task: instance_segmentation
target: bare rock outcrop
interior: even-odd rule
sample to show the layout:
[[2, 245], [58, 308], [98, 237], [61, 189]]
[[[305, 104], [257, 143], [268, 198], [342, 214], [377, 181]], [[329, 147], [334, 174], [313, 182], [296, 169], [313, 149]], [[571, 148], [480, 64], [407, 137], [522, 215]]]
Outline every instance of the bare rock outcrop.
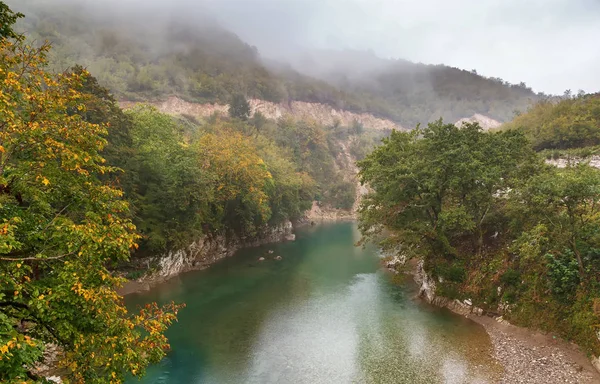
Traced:
[[586, 158], [574, 157], [551, 159], [546, 160], [547, 164], [553, 165], [559, 168], [564, 168], [568, 166], [573, 166], [578, 164], [582, 162], [587, 162], [591, 166], [600, 169], [600, 155], [594, 155]]
[[463, 118], [457, 121], [455, 124], [457, 127], [461, 127], [465, 123], [478, 123], [484, 130], [488, 130], [498, 128], [502, 123], [487, 116], [479, 114], [475, 114], [472, 116], [467, 118]]
[[342, 221], [351, 221], [356, 219], [355, 213], [347, 210], [337, 209], [330, 207], [321, 206], [318, 201], [313, 201], [312, 208], [306, 212], [305, 216], [305, 220], [309, 222], [319, 222]]
[[232, 256], [238, 250], [242, 248], [257, 246], [264, 244], [295, 240], [293, 233], [293, 225], [289, 220], [277, 227], [266, 227], [256, 236], [250, 239], [221, 235], [203, 236], [184, 248], [170, 251], [164, 254], [150, 257], [145, 260], [147, 265], [157, 265], [156, 271], [126, 284], [120, 291], [122, 295], [139, 290], [145, 290], [156, 284], [158, 284], [187, 271], [204, 269], [221, 259]]
[[[293, 101], [287, 104], [281, 103], [275, 103], [257, 99], [249, 99], [251, 114], [259, 112], [269, 119], [279, 119], [283, 117], [289, 117], [296, 120], [312, 120], [324, 125], [332, 125], [338, 122], [342, 125], [347, 126], [359, 121], [366, 129], [383, 130], [406, 130], [401, 125], [390, 120], [377, 117], [367, 113], [357, 113], [345, 110], [336, 109], [328, 105], [324, 104]], [[226, 115], [229, 109], [229, 105], [191, 103], [175, 96], [171, 96], [165, 100], [148, 102], [162, 112], [175, 115], [188, 115], [198, 118], [205, 118], [215, 114]], [[138, 102], [126, 101], [121, 101], [120, 106], [125, 109], [134, 107]]]

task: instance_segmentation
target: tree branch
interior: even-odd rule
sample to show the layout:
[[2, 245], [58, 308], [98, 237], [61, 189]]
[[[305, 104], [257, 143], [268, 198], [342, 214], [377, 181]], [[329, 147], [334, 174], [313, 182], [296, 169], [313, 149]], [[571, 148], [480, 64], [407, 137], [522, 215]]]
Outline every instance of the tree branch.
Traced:
[[72, 344], [59, 336], [54, 329], [32, 312], [31, 308], [26, 304], [15, 302], [9, 301], [0, 302], [0, 307], [7, 307], [9, 306], [15, 308], [24, 309], [28, 313], [31, 318], [27, 318], [23, 317], [22, 319], [25, 320], [32, 321], [44, 327], [52, 336], [57, 341], [61, 344], [67, 346]]
[[29, 307], [25, 304], [16, 302], [8, 301], [2, 301], [4, 302], [0, 302], [0, 307], [6, 307], [10, 306], [12, 307], [25, 309], [29, 309]]
[[46, 257], [42, 258], [34, 257], [12, 258], [8, 258], [0, 257], [0, 260], [5, 261], [39, 261], [54, 260], [63, 258], [74, 254], [76, 252], [71, 252], [69, 253], [56, 256]]

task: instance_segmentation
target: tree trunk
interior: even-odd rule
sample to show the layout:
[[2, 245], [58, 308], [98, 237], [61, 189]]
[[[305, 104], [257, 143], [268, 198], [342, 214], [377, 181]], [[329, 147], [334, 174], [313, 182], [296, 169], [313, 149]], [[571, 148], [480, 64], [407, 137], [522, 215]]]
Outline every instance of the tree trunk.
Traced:
[[575, 239], [572, 239], [571, 242], [573, 250], [576, 256], [578, 262], [579, 272], [581, 280], [581, 281], [582, 286], [585, 280], [585, 270], [582, 258], [580, 253], [577, 247]]

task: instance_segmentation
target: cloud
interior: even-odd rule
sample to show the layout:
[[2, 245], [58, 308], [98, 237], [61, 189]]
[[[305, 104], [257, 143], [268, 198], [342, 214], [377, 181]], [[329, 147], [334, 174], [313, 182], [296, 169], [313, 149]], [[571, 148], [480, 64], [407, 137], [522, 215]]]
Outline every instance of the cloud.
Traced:
[[[69, 0], [73, 2], [92, 4], [99, 9], [104, 8], [117, 12], [127, 5], [132, 9], [184, 18], [195, 18], [199, 24], [208, 16], [214, 17], [249, 43], [257, 46], [265, 56], [281, 59], [295, 51], [306, 49], [348, 49], [371, 50], [381, 57], [398, 58], [433, 64], [441, 63], [469, 70], [474, 69], [485, 76], [500, 77], [513, 83], [524, 81], [536, 91], [559, 94], [566, 89], [594, 92], [600, 91], [600, 51], [600, 0], [159, 0]], [[61, 0], [27, 0], [42, 2], [57, 2]]]
[[589, 92], [600, 91], [600, 51], [597, 47], [600, 40], [600, 2], [596, 0], [318, 0], [208, 0], [207, 5], [223, 23], [257, 46], [268, 55], [274, 55], [291, 47], [305, 47], [331, 49], [349, 48], [366, 50], [371, 49], [380, 56], [398, 58], [433, 64], [442, 63], [466, 69], [477, 69], [480, 74], [503, 78], [514, 83], [524, 81], [538, 92], [561, 93], [566, 89], [584, 89]]

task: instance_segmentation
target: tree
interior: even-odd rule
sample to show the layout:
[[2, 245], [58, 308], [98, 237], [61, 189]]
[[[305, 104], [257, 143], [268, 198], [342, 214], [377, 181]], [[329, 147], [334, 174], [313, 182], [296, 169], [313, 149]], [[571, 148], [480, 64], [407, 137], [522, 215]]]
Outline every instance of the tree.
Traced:
[[236, 94], [232, 97], [229, 108], [229, 113], [231, 117], [240, 119], [241, 120], [246, 121], [249, 119], [251, 111], [250, 106], [247, 100], [242, 94]]
[[[115, 99], [108, 89], [100, 85], [97, 79], [93, 76], [83, 66], [77, 65], [68, 71], [83, 77], [79, 90], [86, 108], [82, 110], [69, 111], [72, 113], [76, 113], [82, 116], [85, 121], [95, 124], [106, 124], [108, 132], [107, 139], [107, 145], [103, 150], [104, 156], [111, 160], [118, 153], [132, 146], [132, 140], [131, 136], [132, 124], [131, 118], [123, 112]], [[131, 153], [128, 154], [120, 156], [130, 156]], [[110, 150], [111, 153], [106, 152]]]
[[53, 75], [44, 70], [49, 47], [31, 48], [19, 39], [13, 42], [3, 39], [0, 46], [0, 134], [0, 382], [38, 381], [34, 368], [48, 342], [59, 345], [60, 363], [73, 383], [121, 383], [127, 374], [140, 375], [149, 363], [160, 361], [169, 345], [163, 332], [174, 319], [179, 307], [149, 305], [137, 314], [129, 314], [115, 288], [122, 282], [108, 271], [107, 266], [127, 259], [138, 238], [121, 191], [101, 181], [98, 176], [112, 172], [113, 168], [105, 165], [101, 152], [106, 143], [106, 125], [88, 123], [78, 114], [69, 111], [85, 111], [84, 96], [79, 92], [88, 72]]
[[350, 129], [351, 134], [356, 135], [361, 135], [363, 132], [364, 134], [364, 128], [363, 124], [359, 121], [355, 119], [352, 124], [351, 128]]
[[261, 132], [261, 131], [266, 124], [268, 124], [268, 119], [259, 111], [257, 111], [252, 117], [250, 123], [255, 129], [256, 131], [256, 138]]
[[[535, 155], [522, 134], [516, 132], [486, 133], [476, 124], [468, 124], [458, 128], [452, 124], [444, 124], [441, 120], [424, 128], [418, 127], [410, 132], [392, 132], [390, 138], [383, 141], [383, 145], [359, 163], [361, 181], [368, 184], [373, 190], [364, 200], [360, 212], [362, 232], [369, 238], [376, 238], [383, 227], [394, 231], [397, 241], [403, 244], [407, 252], [418, 249], [427, 256], [445, 257], [451, 259], [459, 257], [456, 247], [466, 238], [470, 238], [477, 252], [481, 252], [487, 219], [497, 207], [498, 193], [509, 189], [522, 172], [528, 172], [528, 164], [536, 164]], [[425, 250], [422, 243], [428, 246]]]
[[278, 147], [270, 140], [266, 138], [261, 138], [257, 143], [257, 151], [261, 158], [264, 159], [267, 169], [273, 178], [273, 182], [267, 185], [266, 191], [269, 196], [269, 201], [271, 212], [270, 224], [279, 224], [286, 220], [296, 220], [302, 217], [311, 207], [316, 189], [316, 184], [312, 177], [305, 172], [298, 171], [298, 165], [289, 159], [284, 150]]
[[131, 135], [134, 154], [130, 160], [133, 164], [131, 171], [123, 175], [124, 184], [132, 186], [128, 198], [132, 204], [136, 214], [135, 223], [143, 236], [142, 247], [153, 252], [162, 252], [168, 249], [175, 249], [188, 245], [202, 233], [201, 225], [210, 219], [211, 213], [209, 208], [213, 198], [214, 174], [203, 171], [195, 147], [184, 138], [181, 125], [171, 116], [161, 113], [153, 107], [141, 105], [125, 113], [132, 121]]
[[576, 166], [558, 170], [551, 168], [531, 179], [523, 193], [518, 198], [527, 205], [524, 209], [528, 214], [547, 226], [554, 233], [553, 238], [554, 248], [550, 251], [556, 255], [564, 253], [564, 249], [568, 249], [577, 263], [580, 281], [585, 282], [592, 263], [596, 257], [594, 255], [600, 247], [600, 238], [598, 234], [600, 227], [600, 208], [597, 200], [600, 195], [600, 171], [586, 164], [580, 164]]
[[255, 235], [258, 229], [269, 221], [272, 213], [269, 204], [269, 197], [266, 191], [273, 185], [273, 178], [262, 158], [257, 155], [257, 149], [248, 137], [222, 126], [215, 129], [215, 133], [204, 133], [196, 143], [199, 163], [203, 172], [214, 175], [212, 186], [214, 193], [214, 198], [212, 202], [214, 216], [211, 223], [213, 228], [230, 230], [243, 235]]
[[13, 30], [13, 26], [19, 18], [25, 17], [22, 13], [16, 13], [11, 10], [3, 1], [0, 1], [0, 39], [12, 38], [13, 39], [21, 39], [22, 37]]

